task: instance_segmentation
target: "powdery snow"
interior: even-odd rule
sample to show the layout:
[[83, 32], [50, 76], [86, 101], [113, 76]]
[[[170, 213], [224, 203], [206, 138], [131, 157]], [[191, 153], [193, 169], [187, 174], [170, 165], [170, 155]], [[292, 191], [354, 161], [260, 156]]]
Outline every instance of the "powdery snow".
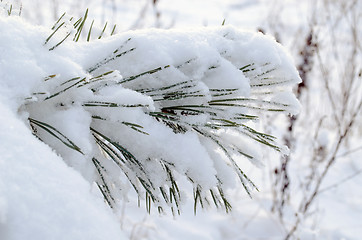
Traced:
[[[1, 114], [0, 135], [1, 141], [0, 154], [0, 239], [23, 239], [30, 236], [35, 239], [119, 239], [124, 237], [117, 219], [104, 203], [100, 193], [93, 187], [94, 171], [89, 160], [97, 149], [88, 128], [97, 126], [103, 133], [113, 136], [138, 158], [145, 160], [149, 157], [170, 160], [176, 171], [182, 175], [186, 174], [207, 189], [216, 185], [215, 173], [219, 175], [225, 186], [235, 187], [235, 176], [228, 174], [229, 166], [218, 160], [226, 157], [221, 153], [209, 150], [216, 147], [193, 133], [177, 134], [160, 122], [155, 121], [147, 113], [169, 106], [167, 101], [155, 101], [155, 97], [133, 89], [159, 88], [192, 79], [196, 90], [204, 94], [205, 98], [180, 100], [173, 102], [179, 104], [202, 104], [214, 100], [209, 89], [228, 88], [239, 88], [234, 97], [263, 96], [263, 91], [275, 91], [277, 96], [257, 99], [258, 107], [264, 101], [270, 101], [271, 106], [289, 104], [284, 110], [293, 114], [297, 113], [300, 106], [293, 95], [288, 94], [292, 86], [300, 81], [289, 55], [272, 39], [260, 34], [244, 32], [229, 26], [218, 28], [203, 28], [195, 30], [146, 30], [129, 32], [89, 43], [66, 42], [52, 51], [47, 50], [59, 41], [60, 36], [55, 36], [44, 47], [44, 41], [52, 31], [30, 25], [16, 17], [6, 18], [0, 17], [1, 81], [2, 85], [0, 103]], [[57, 140], [45, 134], [39, 134], [50, 146], [45, 145], [32, 135], [29, 127], [25, 124], [29, 116], [49, 123], [77, 144], [85, 155], [70, 150]], [[89, 81], [96, 76], [111, 70], [117, 70], [106, 80], [110, 83], [109, 87], [102, 87], [94, 93], [88, 88], [71, 89], [45, 102], [44, 98], [49, 97], [62, 90], [56, 82], [63, 82], [76, 77]], [[125, 108], [111, 114], [108, 108], [83, 107], [83, 103], [88, 100], [114, 102], [121, 105], [138, 104], [144, 107], [133, 109]], [[166, 177], [160, 174], [159, 165], [145, 162], [153, 182], [157, 187], [162, 185]], [[163, 66], [162, 74], [137, 79], [133, 82], [121, 82], [133, 75]], [[123, 57], [96, 66], [122, 45], [125, 50], [136, 49]], [[275, 87], [257, 88], [263, 81], [263, 74], [275, 68], [270, 77], [280, 83]], [[191, 225], [181, 224], [191, 231], [189, 237], [199, 236], [210, 240], [219, 233], [205, 234], [206, 230], [195, 230]], [[148, 135], [143, 135], [125, 126], [120, 127], [119, 122], [129, 122], [139, 124]], [[237, 69], [252, 63], [259, 68], [253, 74], [244, 74]], [[210, 116], [200, 116], [182, 119], [190, 124], [208, 121]], [[107, 116], [113, 123], [109, 125], [94, 122], [93, 115]], [[256, 165], [261, 165], [260, 151], [248, 148], [246, 152], [254, 157]], [[234, 132], [221, 132], [215, 134], [232, 142], [238, 135]], [[113, 129], [121, 129], [123, 134], [117, 135]], [[44, 81], [45, 77], [54, 75], [51, 79]], [[232, 116], [232, 111], [224, 116]], [[56, 154], [49, 146], [57, 150]], [[184, 64], [183, 68], [175, 67]], [[42, 92], [46, 94], [33, 95]], [[192, 65], [186, 64], [190, 60]]]
[[104, 204], [102, 197], [92, 192], [92, 185], [83, 179], [78, 172], [66, 165], [62, 159], [46, 145], [34, 138], [29, 129], [4, 102], [2, 97], [0, 108], [1, 113], [0, 118], [0, 156], [0, 239], [85, 239], [121, 239], [125, 238], [114, 215]]

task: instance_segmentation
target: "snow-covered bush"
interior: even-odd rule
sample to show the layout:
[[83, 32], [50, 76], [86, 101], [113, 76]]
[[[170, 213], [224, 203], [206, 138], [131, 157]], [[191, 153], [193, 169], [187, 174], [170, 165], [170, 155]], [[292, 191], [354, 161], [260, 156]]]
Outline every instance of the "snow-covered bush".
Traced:
[[242, 170], [243, 161], [247, 159], [259, 167], [263, 160], [257, 145], [267, 146], [287, 155], [287, 149], [277, 143], [274, 137], [253, 129], [253, 123], [269, 110], [294, 114], [298, 112], [299, 105], [290, 88], [301, 80], [289, 57], [276, 41], [259, 33], [244, 32], [229, 26], [178, 31], [174, 30], [155, 30], [131, 31], [103, 38], [106, 32], [95, 33], [91, 26], [85, 30], [87, 13], [80, 20], [63, 15], [50, 30], [28, 24], [15, 16], [5, 17], [10, 10], [6, 8], [0, 19], [1, 87], [1, 101], [7, 104], [18, 116], [29, 124], [29, 131], [56, 151], [68, 164], [78, 171], [88, 180], [96, 183], [109, 207], [117, 208], [117, 204], [125, 195], [129, 182], [140, 198], [145, 198], [149, 210], [152, 201], [161, 212], [166, 205], [178, 213], [186, 194], [178, 185], [179, 180], [186, 179], [192, 184], [195, 206], [213, 203], [229, 212], [231, 207], [224, 191], [234, 186], [237, 178], [248, 193], [256, 187]]

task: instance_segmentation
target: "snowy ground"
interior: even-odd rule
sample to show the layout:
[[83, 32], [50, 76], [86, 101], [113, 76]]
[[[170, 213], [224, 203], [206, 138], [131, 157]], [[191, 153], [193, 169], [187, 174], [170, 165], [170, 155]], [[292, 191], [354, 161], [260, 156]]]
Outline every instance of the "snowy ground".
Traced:
[[[313, 80], [313, 87], [302, 102], [304, 108], [300, 116], [305, 118], [305, 124], [298, 124], [295, 136], [302, 136], [291, 155], [294, 160], [289, 166], [289, 174], [291, 183], [289, 201], [284, 208], [282, 222], [277, 213], [271, 211], [274, 202], [273, 193], [276, 188], [272, 172], [279, 163], [280, 159], [279, 155], [269, 152], [264, 153], [266, 166], [263, 170], [247, 165], [248, 173], [258, 186], [261, 192], [253, 192], [253, 199], [249, 198], [241, 188], [231, 191], [233, 210], [229, 215], [215, 209], [201, 210], [194, 216], [192, 199], [183, 209], [182, 215], [174, 217], [170, 214], [160, 217], [156, 210], [149, 215], [143, 206], [139, 207], [133, 195], [129, 197], [130, 201], [122, 203], [121, 219], [116, 219], [104, 205], [101, 198], [97, 199], [88, 192], [88, 183], [76, 172], [71, 169], [44, 144], [31, 140], [32, 136], [25, 125], [3, 104], [8, 99], [1, 99], [0, 133], [1, 143], [0, 174], [0, 239], [8, 239], [7, 232], [20, 228], [25, 230], [14, 235], [10, 239], [50, 239], [68, 239], [66, 233], [76, 239], [115, 239], [119, 237], [128, 239], [283, 239], [294, 224], [295, 218], [294, 214], [298, 212], [298, 203], [303, 197], [303, 184], [309, 173], [310, 168], [309, 153], [313, 152], [314, 141], [326, 146], [327, 150], [333, 148], [334, 139], [333, 124], [324, 128], [314, 140], [314, 133], [301, 135], [314, 129], [320, 119], [318, 113], [325, 112], [329, 122], [328, 106], [325, 102], [326, 93], [318, 89], [322, 84], [320, 71], [314, 70], [309, 78]], [[87, 7], [90, 11], [90, 16], [100, 21], [100, 27], [107, 20], [118, 24], [118, 32], [132, 29], [153, 27], [168, 28], [185, 28], [204, 26], [220, 26], [223, 21], [237, 27], [254, 31], [258, 29], [274, 36], [289, 49], [297, 65], [302, 61], [299, 53], [313, 21], [314, 1], [294, 1], [232, 0], [224, 1], [160, 0], [155, 9], [152, 5], [152, 1], [130, 0], [116, 1], [30, 1], [23, 0], [23, 18], [33, 23], [51, 26], [56, 18], [63, 12], [81, 16]], [[357, 240], [362, 237], [362, 199], [361, 150], [361, 124], [358, 125], [338, 153], [340, 155], [354, 149], [358, 150], [337, 159], [321, 186], [322, 192], [318, 194], [311, 210], [293, 237], [301, 239], [348, 239]], [[21, 189], [26, 188], [27, 184], [40, 185], [57, 196], [57, 203], [38, 192], [22, 196], [28, 204], [19, 206], [6, 200], [21, 195]], [[266, 128], [282, 138], [287, 126], [285, 118], [275, 118], [276, 123]], [[43, 178], [55, 182], [60, 181], [69, 187], [55, 192], [52, 184], [44, 184]], [[336, 35], [343, 39], [347, 39], [349, 35], [347, 28], [336, 24]], [[321, 39], [323, 59], [330, 57], [328, 40]], [[9, 162], [17, 160], [17, 172], [7, 170]], [[55, 163], [35, 161], [39, 155], [51, 158]], [[37, 182], [22, 178], [23, 175], [30, 176], [34, 175]], [[68, 226], [68, 222], [84, 223], [77, 226]], [[3, 225], [10, 222], [13, 229], [5, 229]], [[356, 11], [360, 24], [362, 11]], [[356, 50], [361, 60], [361, 45]], [[361, 94], [360, 88], [356, 87], [356, 96]], [[270, 124], [271, 119], [265, 119], [264, 124]], [[362, 39], [361, 30], [357, 39]], [[320, 36], [327, 30], [322, 28]], [[361, 123], [361, 110], [358, 114]], [[58, 217], [49, 218], [51, 214]], [[361, 77], [356, 79], [361, 82]], [[17, 183], [12, 185], [7, 182]]]

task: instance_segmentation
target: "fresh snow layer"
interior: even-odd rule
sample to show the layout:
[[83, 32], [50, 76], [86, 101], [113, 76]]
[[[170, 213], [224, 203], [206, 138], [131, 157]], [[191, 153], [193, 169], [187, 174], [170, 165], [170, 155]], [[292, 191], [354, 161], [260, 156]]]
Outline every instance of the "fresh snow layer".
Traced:
[[105, 205], [102, 198], [92, 191], [92, 185], [83, 179], [78, 172], [66, 165], [62, 159], [46, 145], [37, 140], [21, 120], [1, 100], [0, 105], [0, 184], [0, 239], [8, 240], [39, 239], [123, 239], [124, 237], [119, 225], [113, 214]]
[[[152, 6], [152, 1], [140, 0], [90, 1], [61, 1], [23, 0], [22, 16], [31, 22], [51, 26], [64, 11], [79, 17], [83, 15], [85, 9], [89, 8], [89, 18], [96, 20], [94, 25], [108, 22], [108, 30], [112, 23], [117, 23], [117, 31], [133, 28], [143, 28], [151, 26], [159, 26], [163, 28], [187, 26], [220, 26], [223, 20], [238, 27], [252, 29], [262, 29], [265, 33], [274, 34], [292, 52], [297, 63], [304, 60], [300, 57], [301, 45], [305, 43], [304, 39], [310, 28], [312, 19], [324, 21], [323, 14], [328, 20], [314, 30], [325, 33], [324, 37], [317, 33], [318, 37], [324, 44], [319, 44], [321, 56], [327, 66], [336, 66], [327, 68], [331, 78], [341, 79], [338, 71], [345, 72], [343, 63], [348, 50], [353, 44], [345, 41], [351, 34], [349, 20], [347, 26], [335, 25], [335, 20], [341, 16], [348, 17], [345, 11], [338, 8], [331, 11], [315, 6], [333, 3], [348, 5], [356, 1], [301, 1], [239, 0], [212, 1], [196, 0], [177, 0], [159, 1], [156, 10]], [[279, 156], [270, 156], [266, 162], [268, 168], [261, 173], [257, 170], [248, 171], [261, 189], [251, 200], [242, 195], [236, 195], [233, 214], [223, 218], [220, 213], [208, 212], [204, 214], [198, 213], [196, 217], [188, 217], [186, 211], [173, 222], [169, 217], [159, 218], [157, 214], [147, 217], [143, 209], [126, 203], [127, 209], [124, 213], [125, 222], [131, 222], [125, 232], [132, 233], [130, 238], [147, 239], [273, 239], [282, 239], [286, 232], [270, 212], [271, 205], [269, 197], [270, 183], [268, 175], [274, 163], [279, 166]], [[316, 220], [303, 226], [296, 235], [301, 239], [360, 239], [362, 226], [360, 222], [361, 204], [361, 175], [356, 171], [360, 169], [361, 150], [357, 151], [336, 163], [324, 186], [332, 185], [352, 175], [351, 179], [319, 195], [315, 205], [317, 209], [309, 217]], [[294, 163], [289, 165], [291, 181], [292, 206], [300, 191], [299, 183], [305, 180], [303, 173], [308, 163], [306, 157], [314, 143], [310, 137], [305, 141], [298, 139], [298, 153], [293, 153]], [[304, 120], [316, 123], [316, 119], [327, 112], [326, 108], [329, 104], [317, 101], [324, 98], [320, 85], [318, 74], [313, 74], [309, 77], [315, 80], [308, 93], [311, 108], [316, 110]], [[321, 146], [331, 144], [334, 137], [320, 131], [317, 140]], [[359, 118], [360, 129], [354, 132], [355, 136], [349, 144], [359, 147], [362, 131], [362, 114]], [[297, 134], [311, 136], [312, 124], [307, 123], [297, 128]], [[335, 61], [334, 51], [328, 52], [328, 48], [334, 48], [342, 47], [341, 61]], [[283, 130], [284, 123], [273, 118], [269, 128]], [[0, 195], [0, 210], [8, 204]], [[335, 38], [342, 38], [344, 42], [329, 42], [328, 38]], [[5, 211], [0, 212], [0, 223], [4, 219]], [[161, 14], [160, 18], [155, 18], [157, 11]], [[98, 34], [104, 26], [99, 26]], [[308, 108], [305, 100], [304, 110]], [[337, 86], [334, 81], [330, 86]], [[346, 150], [354, 148], [349, 145]], [[292, 220], [291, 216], [285, 223]], [[190, 202], [190, 212], [193, 206]], [[330, 29], [324, 25], [331, 25]], [[136, 216], [141, 216], [136, 221]], [[316, 18], [312, 17], [316, 13]]]
[[[186, 175], [205, 188], [206, 192], [218, 183], [216, 177], [226, 187], [233, 187], [236, 176], [230, 169], [232, 164], [225, 163], [226, 155], [214, 151], [215, 145], [198, 136], [195, 132], [176, 134], [168, 127], [146, 114], [168, 106], [170, 101], [156, 101], [154, 97], [133, 90], [138, 89], [160, 88], [190, 80], [195, 84], [192, 90], [202, 93], [204, 97], [178, 100], [171, 104], [189, 105], [206, 104], [213, 99], [210, 89], [237, 89], [234, 98], [255, 97], [259, 107], [267, 99], [272, 107], [290, 104], [284, 110], [292, 114], [298, 112], [299, 104], [290, 93], [292, 86], [300, 81], [291, 59], [275, 41], [261, 34], [240, 31], [232, 27], [177, 31], [150, 30], [129, 32], [89, 43], [75, 43], [69, 40], [52, 51], [48, 50], [63, 38], [57, 34], [45, 45], [45, 40], [52, 32], [40, 27], [34, 27], [15, 17], [0, 17], [1, 86], [0, 94], [0, 131], [1, 142], [0, 151], [0, 239], [22, 239], [29, 237], [36, 239], [119, 239], [123, 237], [120, 227], [101, 197], [91, 191], [95, 173], [90, 160], [98, 150], [89, 131], [90, 127], [95, 128], [120, 143], [142, 161], [150, 178], [157, 189], [164, 184], [166, 177], [157, 161], [148, 161], [154, 159], [159, 161], [166, 159], [178, 174]], [[41, 143], [26, 125], [28, 117], [48, 123], [64, 134], [81, 149], [82, 153], [71, 150], [55, 138], [44, 132], [37, 133], [48, 145]], [[105, 81], [109, 86], [90, 89], [86, 87], [63, 89], [73, 83], [71, 79], [84, 79], [84, 85], [99, 75], [108, 71], [115, 71]], [[106, 107], [88, 106], [97, 101], [115, 102], [119, 105], [137, 104], [143, 107], [110, 109]], [[214, 135], [228, 142], [238, 141], [235, 132], [214, 131]], [[161, 67], [163, 73], [148, 75], [131, 82], [124, 81], [137, 74]], [[189, 125], [211, 121], [210, 116], [202, 115], [183, 119]], [[257, 148], [246, 148], [240, 142], [239, 146], [255, 158], [255, 164], [260, 165], [261, 154]], [[131, 122], [142, 126], [147, 135], [137, 132], [119, 123]], [[257, 66], [254, 73], [244, 74], [238, 69], [250, 64]], [[261, 87], [265, 74], [271, 72], [268, 78], [279, 84]], [[263, 90], [277, 93], [274, 98], [262, 99], [257, 96], [263, 96]], [[115, 48], [126, 52], [123, 57], [106, 60], [114, 57]], [[105, 116], [111, 123], [105, 124], [100, 120], [93, 120], [91, 116]], [[120, 173], [116, 173], [112, 180], [119, 181]], [[225, 119], [235, 112], [226, 112]]]
[[[32, 89], [47, 73], [45, 69], [52, 71], [56, 66], [65, 68], [69, 62], [63, 60], [60, 66], [55, 62], [56, 56], [46, 58], [44, 54], [49, 52], [41, 46], [44, 35], [40, 29], [32, 27], [17, 19], [11, 20], [0, 18], [0, 33], [2, 37], [0, 41], [1, 62], [0, 121], [0, 239], [19, 239], [123, 239], [124, 236], [114, 215], [105, 205], [102, 198], [93, 190], [93, 186], [82, 177], [78, 172], [66, 165], [62, 158], [32, 135], [30, 130], [24, 123], [19, 114], [18, 109], [25, 96], [30, 94]], [[74, 69], [74, 65], [70, 64], [69, 70]]]

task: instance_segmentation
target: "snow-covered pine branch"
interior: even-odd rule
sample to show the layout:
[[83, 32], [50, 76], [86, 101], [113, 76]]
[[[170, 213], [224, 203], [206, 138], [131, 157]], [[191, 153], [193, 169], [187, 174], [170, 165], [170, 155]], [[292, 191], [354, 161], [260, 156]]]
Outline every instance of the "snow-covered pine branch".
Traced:
[[269, 111], [279, 111], [288, 114], [298, 113], [299, 104], [291, 91], [292, 86], [301, 81], [291, 60], [282, 47], [272, 39], [261, 34], [241, 31], [233, 27], [205, 28], [186, 30], [161, 30], [153, 29], [127, 32], [95, 40], [90, 27], [86, 35], [87, 41], [81, 41], [87, 15], [77, 20], [63, 16], [51, 30], [29, 25], [17, 17], [0, 17], [1, 58], [6, 60], [1, 63], [1, 100], [8, 103], [12, 110], [29, 123], [30, 128], [34, 135], [54, 149], [69, 164], [90, 181], [95, 181], [106, 202], [115, 209], [128, 181], [142, 199], [145, 195], [148, 207], [152, 201], [161, 211], [166, 205], [178, 211], [186, 190], [177, 185], [180, 178], [185, 178], [192, 183], [195, 205], [212, 203], [229, 211], [231, 207], [224, 191], [234, 186], [237, 178], [248, 193], [256, 187], [243, 171], [241, 162], [246, 159], [257, 165], [263, 164], [257, 145], [270, 147], [286, 155], [287, 150], [278, 144], [274, 137], [251, 128], [249, 123], [257, 120]]

